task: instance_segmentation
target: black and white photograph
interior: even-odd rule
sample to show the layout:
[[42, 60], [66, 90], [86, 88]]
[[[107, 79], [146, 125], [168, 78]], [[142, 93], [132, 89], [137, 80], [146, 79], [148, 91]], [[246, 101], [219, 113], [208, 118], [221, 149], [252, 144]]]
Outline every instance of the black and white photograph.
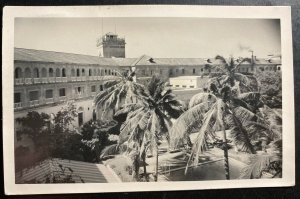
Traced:
[[[3, 95], [7, 105], [4, 109], [10, 122], [5, 124], [4, 143], [5, 168], [9, 168], [9, 184], [13, 184], [15, 189], [9, 189], [11, 193], [34, 192], [31, 186], [39, 193], [91, 192], [124, 191], [127, 186], [130, 191], [169, 189], [176, 190], [192, 189], [203, 189], [223, 187], [272, 186], [291, 186], [294, 182], [294, 169], [293, 84], [290, 24], [286, 14], [289, 10], [285, 8], [267, 9], [258, 17], [248, 16], [246, 8], [236, 13], [224, 8], [224, 14], [212, 17], [212, 13], [219, 13], [217, 8], [200, 8], [199, 12], [206, 9], [210, 14], [197, 16], [193, 14], [175, 16], [177, 7], [172, 14], [156, 12], [145, 9], [145, 14], [140, 14], [139, 5], [129, 10], [111, 7], [104, 9], [82, 8], [82, 17], [78, 14], [76, 9], [57, 10], [48, 8], [45, 13], [38, 9], [28, 10], [20, 8], [20, 12], [11, 8], [9, 18], [12, 23], [6, 46], [7, 51], [4, 80], [9, 85]], [[93, 185], [86, 190], [78, 190], [80, 186], [87, 188], [86, 184]], [[130, 13], [135, 10], [139, 10], [136, 15]], [[29, 16], [23, 15], [30, 12]]]

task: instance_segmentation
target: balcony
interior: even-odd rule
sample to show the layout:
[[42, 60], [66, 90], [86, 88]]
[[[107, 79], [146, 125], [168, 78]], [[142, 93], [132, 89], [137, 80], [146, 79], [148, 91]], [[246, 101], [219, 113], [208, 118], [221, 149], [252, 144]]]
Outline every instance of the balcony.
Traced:
[[14, 103], [14, 109], [18, 109], [22, 108], [22, 103], [20, 102], [16, 103]]
[[39, 100], [31, 100], [33, 101], [29, 101], [29, 106], [32, 107], [40, 105], [39, 104]]
[[46, 98], [45, 101], [46, 104], [49, 104], [54, 103], [54, 99], [52, 98]]
[[32, 78], [25, 78], [25, 84], [32, 84]]
[[48, 79], [49, 83], [55, 83], [55, 77], [49, 77]]
[[67, 82], [67, 77], [62, 77], [62, 82]]
[[41, 83], [42, 82], [40, 78], [33, 78], [34, 83], [37, 84]]
[[42, 82], [43, 84], [48, 83], [48, 78], [46, 77], [41, 78], [42, 80]]
[[22, 78], [18, 78], [16, 79], [15, 80], [15, 85], [23, 85], [24, 83], [24, 79]]
[[56, 77], [55, 80], [57, 82], [62, 82], [62, 77]]

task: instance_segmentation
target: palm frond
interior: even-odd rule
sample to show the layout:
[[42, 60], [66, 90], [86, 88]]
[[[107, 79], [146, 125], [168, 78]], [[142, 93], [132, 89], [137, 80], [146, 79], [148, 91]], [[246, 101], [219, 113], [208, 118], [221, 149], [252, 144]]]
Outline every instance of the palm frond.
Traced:
[[189, 108], [191, 108], [199, 104], [205, 103], [209, 102], [212, 103], [216, 102], [216, 96], [210, 93], [199, 93], [195, 95], [190, 99], [189, 106]]
[[269, 154], [265, 153], [265, 154], [256, 155], [252, 157], [249, 164], [241, 170], [240, 177], [242, 179], [256, 179], [261, 177], [262, 173], [263, 170], [267, 169], [271, 161], [271, 157], [273, 157]]

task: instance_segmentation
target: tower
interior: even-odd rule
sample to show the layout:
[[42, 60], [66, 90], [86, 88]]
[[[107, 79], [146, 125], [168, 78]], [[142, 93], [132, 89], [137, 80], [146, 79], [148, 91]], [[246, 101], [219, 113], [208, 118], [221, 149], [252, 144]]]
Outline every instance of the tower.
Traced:
[[119, 58], [125, 58], [125, 39], [123, 38], [119, 38], [117, 34], [111, 33], [106, 33], [102, 38], [101, 37], [99, 42], [98, 40], [98, 45], [96, 46], [101, 47], [102, 45], [103, 51], [103, 57], [110, 58], [114, 57]]

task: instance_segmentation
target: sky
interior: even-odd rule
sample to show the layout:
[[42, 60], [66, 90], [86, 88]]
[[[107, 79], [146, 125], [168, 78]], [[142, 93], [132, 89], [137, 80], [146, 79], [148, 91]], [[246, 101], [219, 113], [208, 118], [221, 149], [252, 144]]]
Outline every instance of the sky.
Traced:
[[223, 19], [201, 18], [15, 18], [15, 33], [14, 37], [15, 47], [63, 52], [91, 55], [99, 56], [99, 50], [96, 46], [97, 39], [103, 34], [110, 32], [116, 33], [121, 37], [125, 38], [126, 44], [126, 57], [131, 58], [135, 58], [145, 54], [152, 57], [163, 58], [202, 58], [215, 57], [216, 55], [240, 57], [251, 57], [251, 49], [257, 57], [266, 57], [271, 54], [281, 54], [280, 31], [280, 21], [276, 19]]

